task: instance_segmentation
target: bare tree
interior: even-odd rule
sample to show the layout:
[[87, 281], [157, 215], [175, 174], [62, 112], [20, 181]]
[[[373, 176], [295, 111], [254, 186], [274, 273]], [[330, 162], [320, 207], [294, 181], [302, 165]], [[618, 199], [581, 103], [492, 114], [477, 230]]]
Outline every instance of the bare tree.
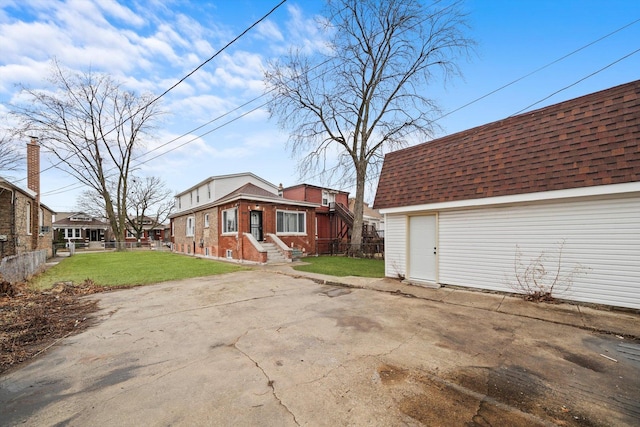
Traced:
[[58, 160], [57, 167], [65, 171], [97, 193], [104, 201], [105, 212], [117, 241], [123, 243], [126, 229], [127, 197], [133, 158], [137, 148], [141, 146], [141, 138], [152, 129], [151, 125], [160, 113], [150, 94], [139, 95], [124, 89], [108, 75], [65, 71], [54, 61], [51, 77], [53, 90], [38, 90], [23, 88], [21, 98], [25, 101], [15, 106], [12, 113], [21, 120], [20, 134], [38, 134], [42, 146], [48, 149]]
[[150, 230], [156, 228], [165, 222], [173, 209], [174, 202], [171, 190], [167, 188], [164, 182], [159, 177], [146, 177], [145, 179], [135, 178], [132, 181], [128, 198], [129, 213], [128, 218], [128, 226], [134, 233], [138, 240], [142, 237], [145, 228]]
[[6, 135], [2, 135], [0, 138], [0, 173], [4, 174], [8, 172], [14, 172], [22, 170], [24, 166], [24, 155], [16, 148], [12, 139]]
[[106, 218], [106, 210], [104, 200], [95, 190], [85, 190], [76, 198], [76, 207], [77, 211], [85, 213], [89, 215], [94, 218]]
[[406, 146], [408, 135], [416, 133], [428, 138], [434, 128], [433, 115], [437, 110], [434, 100], [429, 97], [425, 88], [437, 78], [448, 78], [460, 72], [455, 62], [473, 46], [473, 41], [464, 35], [466, 24], [459, 0], [449, 3], [438, 1], [427, 7], [418, 0], [330, 0], [328, 4], [328, 24], [332, 41], [326, 52], [304, 55], [299, 51], [293, 51], [282, 61], [271, 65], [264, 78], [273, 91], [269, 106], [271, 116], [277, 118], [280, 125], [291, 132], [289, 143], [294, 155], [301, 157], [299, 169], [303, 176], [319, 170], [344, 184], [356, 185], [354, 214], [355, 218], [351, 239], [351, 254], [361, 254], [364, 196], [367, 179], [377, 177], [385, 152]]

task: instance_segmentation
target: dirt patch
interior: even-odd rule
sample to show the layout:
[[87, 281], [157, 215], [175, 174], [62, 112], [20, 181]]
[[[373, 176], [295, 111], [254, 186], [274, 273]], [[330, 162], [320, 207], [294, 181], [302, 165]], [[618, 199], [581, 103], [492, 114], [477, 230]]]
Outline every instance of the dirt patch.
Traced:
[[81, 332], [90, 325], [91, 314], [98, 310], [97, 301], [83, 299], [82, 296], [104, 291], [109, 289], [96, 285], [89, 280], [81, 284], [61, 283], [46, 291], [34, 291], [25, 284], [14, 285], [4, 282], [1, 287], [0, 298], [0, 374], [42, 353], [62, 338]]
[[482, 396], [451, 383], [429, 376], [417, 376], [417, 380], [422, 389], [422, 393], [417, 394], [403, 398], [399, 403], [399, 409], [405, 414], [425, 425], [441, 425], [446, 420], [446, 425], [477, 426], [508, 425], [513, 427], [537, 425], [536, 421], [525, 414], [507, 408]]
[[380, 378], [382, 383], [386, 385], [397, 383], [404, 381], [408, 375], [408, 371], [404, 369], [394, 366], [385, 364], [378, 368], [378, 374]]
[[527, 426], [551, 424], [562, 426], [598, 426], [599, 424], [564, 406], [557, 401], [553, 391], [546, 386], [543, 381], [534, 374], [519, 366], [505, 366], [492, 368], [472, 367], [455, 371], [444, 376], [383, 364], [377, 370], [383, 384], [402, 391], [404, 383], [418, 386], [417, 390], [411, 385], [411, 393], [406, 388], [397, 402], [399, 411], [425, 425], [442, 425], [445, 419], [447, 425], [482, 426], [500, 425], [519, 426]]

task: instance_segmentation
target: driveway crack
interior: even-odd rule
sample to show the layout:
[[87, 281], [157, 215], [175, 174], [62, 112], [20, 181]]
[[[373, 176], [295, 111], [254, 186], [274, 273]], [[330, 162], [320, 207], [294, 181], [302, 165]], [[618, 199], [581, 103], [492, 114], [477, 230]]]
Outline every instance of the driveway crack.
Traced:
[[247, 335], [248, 331], [247, 331], [236, 339], [232, 344], [234, 348], [248, 359], [261, 371], [263, 375], [267, 380], [267, 385], [271, 390], [273, 396], [279, 404], [281, 406], [290, 414], [295, 424], [299, 426], [300, 424], [296, 418], [295, 414], [287, 407], [282, 400], [278, 395], [275, 388], [275, 380], [271, 379], [263, 367], [252, 357], [238, 346], [238, 343], [241, 338]]

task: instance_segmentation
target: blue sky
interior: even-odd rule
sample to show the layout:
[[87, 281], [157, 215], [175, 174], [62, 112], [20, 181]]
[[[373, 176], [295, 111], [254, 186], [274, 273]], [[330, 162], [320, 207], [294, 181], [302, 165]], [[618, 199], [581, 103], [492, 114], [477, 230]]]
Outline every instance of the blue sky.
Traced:
[[[140, 1], [38, 0], [0, 0], [0, 129], [11, 125], [8, 104], [18, 96], [17, 83], [35, 88], [43, 87], [53, 57], [65, 68], [108, 73], [132, 90], [160, 94], [273, 8], [278, 0], [195, 1], [161, 0]], [[442, 136], [504, 118], [540, 101], [532, 110], [640, 78], [640, 52], [619, 60], [640, 48], [640, 21], [512, 85], [455, 112], [455, 110], [626, 25], [640, 19], [640, 2], [633, 0], [604, 1], [579, 0], [468, 0], [465, 5], [471, 27], [467, 33], [477, 41], [476, 53], [460, 66], [465, 76], [424, 88], [448, 115], [438, 121]], [[290, 45], [303, 45], [312, 50], [323, 44], [322, 34], [316, 30], [314, 17], [322, 11], [322, 1], [289, 0], [261, 24], [164, 97], [162, 107], [168, 113], [158, 125], [155, 138], [146, 142], [150, 151], [183, 134], [189, 135], [143, 157], [140, 174], [160, 176], [176, 194], [209, 176], [250, 171], [275, 184], [293, 185], [302, 182], [322, 185], [327, 183], [297, 177], [296, 162], [286, 149], [287, 134], [279, 129], [262, 107], [230, 124], [214, 129], [229, 119], [260, 106], [264, 98], [195, 132], [191, 130], [263, 94], [262, 72], [268, 61], [286, 52]], [[72, 178], [53, 169], [43, 172], [41, 184], [42, 201], [56, 211], [73, 211], [80, 189]], [[41, 167], [45, 170], [54, 161], [43, 151]], [[366, 197], [371, 202], [375, 191], [372, 186]], [[19, 173], [11, 178], [25, 177]]]

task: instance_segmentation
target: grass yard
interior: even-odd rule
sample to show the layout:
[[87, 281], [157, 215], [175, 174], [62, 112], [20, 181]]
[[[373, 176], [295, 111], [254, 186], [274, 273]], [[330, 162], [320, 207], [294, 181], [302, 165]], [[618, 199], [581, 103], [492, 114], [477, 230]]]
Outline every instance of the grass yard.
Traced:
[[81, 253], [65, 259], [31, 281], [31, 285], [37, 289], [46, 289], [59, 282], [72, 282], [76, 284], [82, 283], [87, 279], [91, 279], [95, 284], [103, 286], [134, 286], [187, 278], [228, 273], [247, 269], [240, 266], [216, 261], [179, 255], [166, 252], [146, 251], [127, 251], [119, 252]]
[[309, 265], [294, 266], [294, 270], [323, 274], [337, 276], [353, 276], [379, 278], [384, 277], [384, 260], [354, 258], [338, 256], [320, 256], [318, 257], [307, 257], [302, 260]]

